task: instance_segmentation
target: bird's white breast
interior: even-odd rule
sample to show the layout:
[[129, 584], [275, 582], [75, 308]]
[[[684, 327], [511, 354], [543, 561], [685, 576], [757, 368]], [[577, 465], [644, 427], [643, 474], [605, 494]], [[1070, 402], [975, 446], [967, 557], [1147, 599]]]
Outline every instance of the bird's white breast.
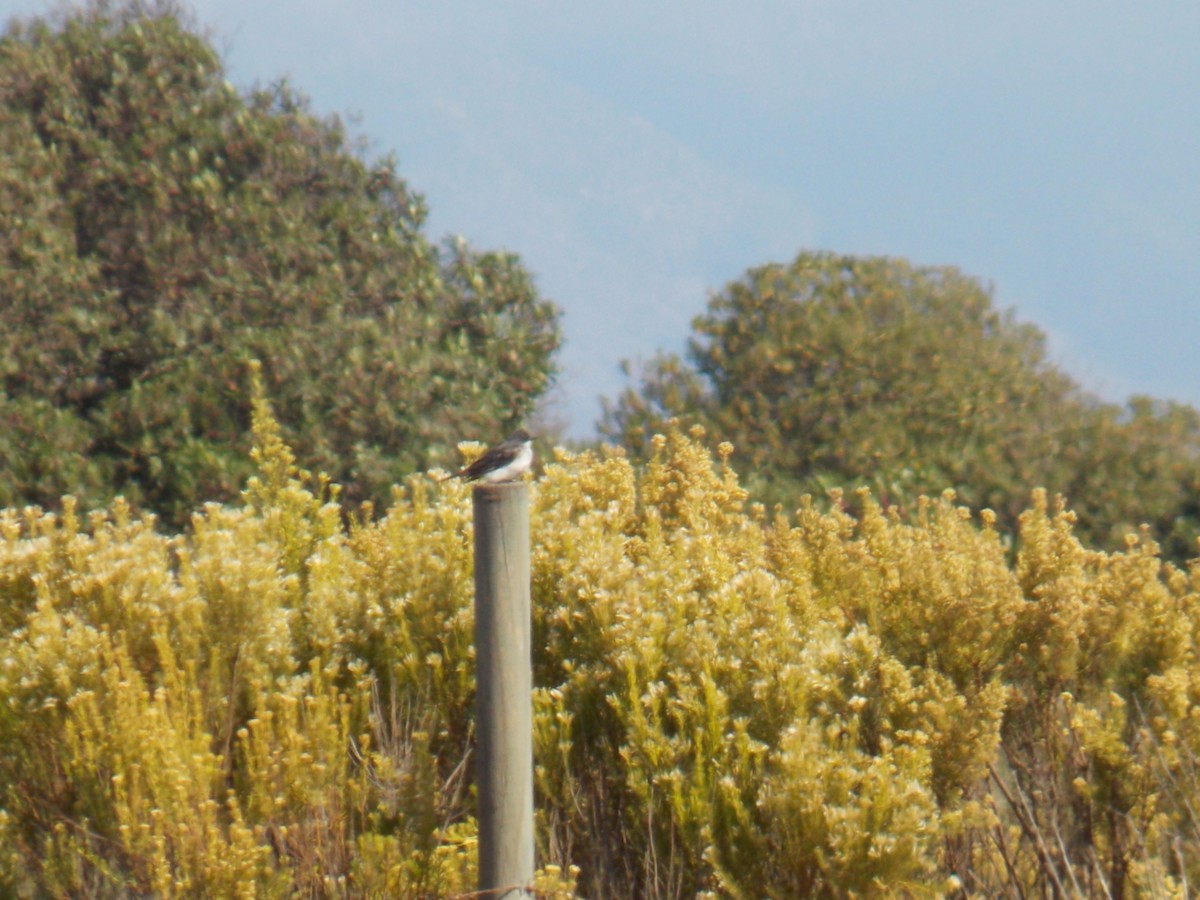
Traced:
[[505, 465], [482, 475], [480, 480], [487, 483], [499, 483], [515, 479], [530, 470], [533, 458], [532, 442], [527, 442], [522, 445], [514, 458]]

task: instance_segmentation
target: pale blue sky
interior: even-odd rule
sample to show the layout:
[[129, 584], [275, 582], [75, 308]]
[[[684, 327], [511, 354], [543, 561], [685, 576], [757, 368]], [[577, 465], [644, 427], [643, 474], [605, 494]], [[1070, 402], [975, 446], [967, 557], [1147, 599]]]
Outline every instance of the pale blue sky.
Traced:
[[[1200, 404], [1200, 6], [1195, 0], [1008, 2], [793, 2], [467, 0], [298, 2], [198, 0], [191, 7], [226, 53], [231, 81], [242, 87], [287, 76], [323, 112], [351, 113], [375, 153], [394, 152], [401, 172], [430, 202], [430, 235], [461, 234], [477, 246], [515, 250], [566, 314], [562, 413], [575, 435], [588, 435], [599, 411], [598, 394], [615, 395], [623, 384], [618, 361], [681, 348], [709, 293], [754, 264], [789, 260], [802, 248], [901, 255], [921, 264], [953, 264], [994, 284], [997, 301], [1048, 331], [1055, 355], [1078, 380], [1111, 400], [1138, 392]], [[0, 0], [4, 15], [49, 9], [46, 3]]]

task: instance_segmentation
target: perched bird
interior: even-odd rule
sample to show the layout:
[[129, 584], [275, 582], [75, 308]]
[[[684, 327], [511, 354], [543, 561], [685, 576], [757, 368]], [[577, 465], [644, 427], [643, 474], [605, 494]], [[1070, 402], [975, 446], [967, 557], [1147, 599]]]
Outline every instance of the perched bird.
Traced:
[[450, 477], [461, 477], [468, 481], [480, 480], [487, 483], [499, 483], [517, 479], [531, 468], [533, 460], [531, 436], [523, 429], [517, 429], [504, 440], [490, 448], [481, 456], [468, 466]]

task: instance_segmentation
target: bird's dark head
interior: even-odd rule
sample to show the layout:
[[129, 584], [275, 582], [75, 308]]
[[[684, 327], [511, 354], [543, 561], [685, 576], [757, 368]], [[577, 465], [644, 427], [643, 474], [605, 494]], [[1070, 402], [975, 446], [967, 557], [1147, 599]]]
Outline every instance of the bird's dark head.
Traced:
[[507, 439], [507, 442], [516, 443], [525, 443], [531, 440], [530, 434], [524, 428], [519, 428], [511, 433]]

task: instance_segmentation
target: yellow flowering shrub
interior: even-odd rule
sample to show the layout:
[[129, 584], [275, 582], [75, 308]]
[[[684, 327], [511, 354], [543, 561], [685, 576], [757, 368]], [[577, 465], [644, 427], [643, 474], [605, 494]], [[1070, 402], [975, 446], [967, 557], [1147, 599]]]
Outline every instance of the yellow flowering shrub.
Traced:
[[[947, 494], [902, 512], [859, 494], [850, 515], [838, 494], [787, 514], [751, 504], [730, 467], [728, 444], [708, 452], [703, 432], [668, 432], [640, 472], [618, 450], [556, 455], [532, 486], [534, 725], [540, 896], [743, 897], [1065, 894], [1185, 895], [1200, 878], [1200, 570], [1165, 567], [1146, 536], [1133, 536], [1122, 554], [1094, 553], [1075, 540], [1070, 511], [1035, 492], [1015, 546]], [[184, 535], [166, 536], [122, 503], [82, 518], [68, 498], [58, 515], [27, 508], [0, 514], [0, 894], [18, 896], [448, 897], [472, 892], [476, 875], [473, 776], [472, 534], [469, 486], [417, 474], [405, 480], [386, 515], [342, 513], [335, 487], [299, 471], [261, 397], [254, 416], [256, 473], [238, 506], [205, 506]]]

